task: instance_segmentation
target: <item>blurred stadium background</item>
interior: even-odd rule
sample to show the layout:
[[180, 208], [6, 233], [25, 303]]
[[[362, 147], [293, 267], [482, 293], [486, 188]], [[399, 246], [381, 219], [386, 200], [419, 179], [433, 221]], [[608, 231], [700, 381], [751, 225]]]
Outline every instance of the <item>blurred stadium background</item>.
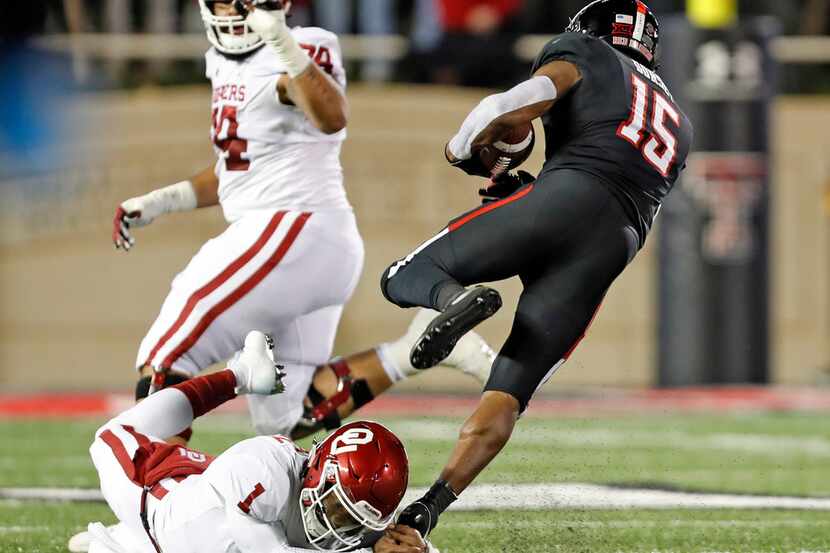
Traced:
[[[597, 319], [573, 357], [542, 392], [542, 427], [573, 398], [599, 399], [571, 412], [599, 428], [615, 425], [602, 406], [622, 407], [639, 421], [638, 435], [657, 432], [642, 453], [649, 460], [622, 474], [608, 468], [628, 461], [625, 444], [603, 464], [606, 475], [560, 467], [540, 481], [659, 483], [704, 490], [826, 496], [830, 439], [825, 418], [830, 402], [830, 0], [650, 0], [649, 5], [663, 21], [667, 79], [698, 128], [697, 154], [667, 206], [643, 253], [613, 287]], [[171, 216], [137, 232], [138, 247], [127, 256], [114, 251], [110, 239], [111, 215], [119, 201], [188, 176], [214, 159], [209, 140], [209, 85], [203, 76], [204, 33], [195, 0], [51, 0], [0, 4], [0, 370], [0, 433], [3, 437], [2, 486], [96, 486], [83, 460], [84, 442], [64, 449], [75, 465], [34, 465], [52, 478], [21, 468], [44, 451], [31, 432], [61, 444], [61, 433], [82, 438], [95, 427], [65, 422], [39, 423], [20, 416], [34, 409], [42, 414], [78, 392], [128, 394], [134, 385], [134, 353], [176, 274], [203, 242], [225, 228], [218, 209]], [[440, 149], [471, 107], [489, 90], [505, 87], [524, 76], [545, 37], [560, 31], [585, 0], [295, 0], [294, 24], [323, 26], [340, 34], [349, 68], [351, 117], [343, 157], [347, 189], [368, 249], [364, 276], [341, 324], [335, 352], [345, 355], [402, 333], [410, 314], [386, 303], [378, 292], [380, 270], [477, 201], [476, 183], [445, 165]], [[696, 475], [671, 477], [680, 460], [659, 458], [660, 431], [681, 430], [692, 436], [727, 428], [738, 445], [727, 462], [698, 464]], [[477, 385], [438, 368], [401, 385], [397, 394], [434, 393], [475, 396]], [[480, 331], [497, 348], [507, 334], [519, 285], [499, 283], [508, 305]], [[786, 423], [765, 414], [753, 423], [728, 418], [730, 408], [796, 412]], [[436, 471], [452, 439], [444, 435], [445, 444], [416, 451], [414, 458]], [[585, 463], [583, 455], [610, 442], [571, 442], [573, 466]], [[537, 451], [538, 475], [563, 436], [540, 430], [552, 449]], [[762, 449], [790, 448], [793, 458], [763, 461]], [[755, 450], [739, 445], [743, 433], [770, 438]], [[488, 471], [490, 482], [507, 469], [507, 481], [521, 481], [506, 462]], [[691, 405], [712, 415], [701, 420], [681, 413]], [[544, 160], [540, 145], [527, 165], [535, 172]], [[827, 522], [809, 545], [827, 544]], [[601, 551], [603, 547], [580, 541], [570, 550]], [[610, 540], [609, 551], [638, 549]], [[467, 404], [461, 401], [448, 415], [461, 417]], [[665, 442], [669, 448], [686, 440], [674, 434]], [[399, 415], [410, 407], [395, 408], [393, 396], [386, 405]], [[426, 485], [432, 476], [425, 470], [415, 481]], [[650, 418], [655, 412], [666, 416], [663, 427]], [[523, 541], [526, 552], [548, 550]], [[678, 386], [692, 391], [649, 392]], [[437, 421], [452, 429], [456, 418]], [[701, 460], [713, 451], [701, 444]]]

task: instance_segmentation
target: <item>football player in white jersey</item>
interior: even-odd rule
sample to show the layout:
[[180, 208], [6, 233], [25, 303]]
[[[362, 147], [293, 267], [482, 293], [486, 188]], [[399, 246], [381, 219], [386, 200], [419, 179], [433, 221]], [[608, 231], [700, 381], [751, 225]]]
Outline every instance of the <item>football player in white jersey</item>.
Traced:
[[[239, 394], [274, 394], [283, 390], [281, 368], [274, 363], [268, 339], [262, 332], [249, 332], [243, 348], [223, 370], [162, 390], [108, 422], [98, 430], [89, 451], [100, 478], [101, 491], [120, 523], [108, 528], [99, 523], [90, 523], [88, 530], [69, 539], [69, 551], [99, 553], [279, 553], [356, 550], [379, 553], [422, 553], [433, 550], [415, 531], [391, 525], [394, 512], [408, 487], [408, 459], [403, 445], [395, 435], [377, 422], [359, 421], [343, 426], [307, 453], [282, 436], [261, 436], [238, 442], [217, 457], [159, 440], [158, 436], [172, 435], [189, 426], [193, 420]], [[371, 548], [358, 549], [362, 543], [378, 540]]]
[[[176, 278], [157, 318], [141, 343], [135, 365], [143, 374], [136, 391], [137, 398], [193, 376], [213, 364], [225, 360], [241, 346], [247, 328], [263, 328], [280, 344], [281, 362], [287, 367], [286, 392], [278, 399], [253, 395], [249, 402], [254, 425], [260, 433], [307, 434], [323, 426], [337, 427], [341, 418], [415, 371], [409, 361], [409, 349], [432, 317], [420, 312], [403, 338], [328, 365], [341, 312], [357, 284], [363, 264], [363, 244], [343, 186], [343, 174], [339, 158], [347, 117], [346, 78], [337, 36], [320, 28], [288, 28], [285, 18], [291, 2], [238, 2], [199, 0], [211, 47], [206, 56], [206, 73], [212, 84], [212, 136], [218, 162], [187, 180], [121, 203], [114, 218], [113, 239], [117, 248], [128, 250], [135, 244], [131, 229], [149, 224], [160, 215], [220, 204], [230, 226], [220, 235], [208, 241]], [[446, 363], [486, 380], [494, 354], [478, 336], [471, 335]]]

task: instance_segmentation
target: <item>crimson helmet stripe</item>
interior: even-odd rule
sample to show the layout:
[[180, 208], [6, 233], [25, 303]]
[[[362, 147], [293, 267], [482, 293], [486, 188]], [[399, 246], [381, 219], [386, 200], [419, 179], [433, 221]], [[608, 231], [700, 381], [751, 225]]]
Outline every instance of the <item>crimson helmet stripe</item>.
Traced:
[[638, 42], [642, 41], [645, 26], [647, 11], [648, 10], [646, 6], [643, 2], [638, 0], [637, 3], [637, 14], [636, 19], [635, 26], [632, 38]]

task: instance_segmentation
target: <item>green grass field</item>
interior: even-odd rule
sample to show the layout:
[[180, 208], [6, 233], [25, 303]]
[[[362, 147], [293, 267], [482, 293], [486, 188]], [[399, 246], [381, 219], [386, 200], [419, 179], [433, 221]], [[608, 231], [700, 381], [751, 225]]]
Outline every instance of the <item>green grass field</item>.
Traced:
[[[830, 497], [830, 428], [823, 414], [755, 414], [735, 415], [674, 415], [552, 420], [532, 418], [522, 420], [512, 442], [478, 480], [482, 483], [549, 483], [576, 482], [728, 493]], [[762, 553], [830, 551], [830, 512], [786, 510], [562, 510], [544, 511], [485, 511], [446, 514], [432, 537], [442, 552], [591, 552]], [[97, 487], [97, 478], [85, 452], [97, 421], [0, 421], [0, 487]], [[105, 505], [0, 501], [0, 552], [64, 552], [67, 537], [92, 520], [113, 521]], [[446, 458], [461, 420], [446, 418], [383, 418], [406, 442], [412, 466], [411, 485], [430, 485]], [[249, 435], [242, 420], [230, 417], [207, 417], [197, 425], [193, 446], [215, 454], [231, 443]]]

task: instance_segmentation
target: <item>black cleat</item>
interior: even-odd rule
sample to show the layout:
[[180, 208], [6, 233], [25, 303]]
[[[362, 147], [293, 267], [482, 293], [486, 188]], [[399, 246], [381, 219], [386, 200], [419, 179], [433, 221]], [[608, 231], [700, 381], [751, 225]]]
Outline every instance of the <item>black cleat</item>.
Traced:
[[459, 339], [476, 326], [496, 313], [502, 307], [502, 300], [499, 293], [491, 288], [478, 286], [465, 292], [460, 296], [442, 313], [437, 316], [427, 327], [415, 343], [410, 353], [410, 361], [413, 367], [420, 369], [425, 369], [435, 366], [445, 359], [452, 351]]

